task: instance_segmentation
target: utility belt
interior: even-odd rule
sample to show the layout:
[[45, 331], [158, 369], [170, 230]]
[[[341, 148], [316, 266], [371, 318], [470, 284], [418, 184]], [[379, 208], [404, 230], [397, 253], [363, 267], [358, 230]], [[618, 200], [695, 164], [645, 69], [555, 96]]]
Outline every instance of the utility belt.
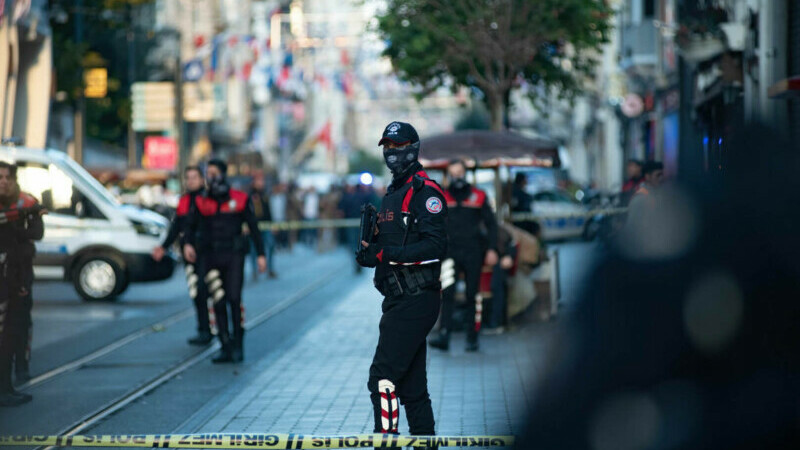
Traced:
[[439, 263], [414, 266], [397, 266], [389, 271], [387, 275], [381, 279], [374, 280], [374, 285], [383, 296], [387, 297], [391, 297], [403, 295], [419, 295], [426, 289], [440, 289], [439, 271]]
[[218, 239], [213, 239], [203, 236], [197, 239], [201, 243], [198, 247], [203, 251], [230, 253], [243, 253], [249, 250], [248, 244], [246, 236], [237, 236], [232, 238]]

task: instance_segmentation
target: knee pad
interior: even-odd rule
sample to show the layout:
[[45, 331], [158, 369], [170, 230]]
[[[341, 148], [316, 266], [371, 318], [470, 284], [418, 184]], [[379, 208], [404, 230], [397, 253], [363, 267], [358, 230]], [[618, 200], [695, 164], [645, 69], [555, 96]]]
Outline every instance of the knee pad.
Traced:
[[395, 387], [393, 383], [386, 379], [378, 380], [378, 388], [380, 396], [381, 412], [381, 424], [383, 433], [396, 433], [398, 429], [399, 415], [397, 398], [395, 392]]
[[208, 291], [211, 297], [215, 303], [221, 301], [225, 294], [223, 287], [223, 283], [220, 277], [220, 273], [217, 269], [212, 269], [205, 277], [205, 281], [208, 287]]
[[455, 266], [453, 258], [448, 258], [443, 261], [441, 265], [440, 279], [441, 285], [442, 290], [446, 289], [451, 286], [455, 283]]

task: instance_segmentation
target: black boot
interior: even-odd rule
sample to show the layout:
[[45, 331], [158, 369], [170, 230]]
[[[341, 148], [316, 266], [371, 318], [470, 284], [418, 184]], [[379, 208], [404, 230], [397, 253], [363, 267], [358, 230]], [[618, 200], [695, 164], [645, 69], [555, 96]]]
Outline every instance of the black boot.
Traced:
[[10, 365], [5, 367], [2, 374], [0, 374], [0, 407], [9, 407], [18, 406], [29, 402], [33, 399], [30, 395], [18, 392], [12, 387], [11, 380]]
[[437, 337], [429, 341], [429, 346], [440, 350], [447, 351], [449, 350], [449, 346], [450, 336], [449, 331], [443, 330]]
[[477, 352], [479, 348], [478, 337], [477, 333], [469, 333], [467, 339], [467, 343], [465, 349], [468, 352]]
[[232, 344], [232, 350], [231, 354], [233, 362], [237, 363], [243, 361], [243, 330], [242, 330], [235, 334]]
[[205, 346], [209, 344], [213, 339], [212, 334], [208, 331], [200, 331], [196, 336], [189, 339], [188, 342], [190, 345]]
[[15, 381], [17, 385], [20, 385], [26, 383], [31, 380], [31, 376], [29, 371], [26, 366], [26, 368], [22, 369], [17, 368], [15, 371]]
[[29, 362], [25, 358], [24, 351], [16, 354], [14, 359], [15, 377], [15, 381], [17, 385], [25, 383], [31, 379], [29, 367]]
[[0, 407], [13, 407], [22, 405], [31, 401], [33, 396], [16, 392], [8, 392], [0, 394]]
[[221, 348], [220, 352], [217, 356], [212, 359], [212, 363], [216, 364], [229, 363], [233, 362], [232, 355], [232, 343], [229, 336], [220, 334]]

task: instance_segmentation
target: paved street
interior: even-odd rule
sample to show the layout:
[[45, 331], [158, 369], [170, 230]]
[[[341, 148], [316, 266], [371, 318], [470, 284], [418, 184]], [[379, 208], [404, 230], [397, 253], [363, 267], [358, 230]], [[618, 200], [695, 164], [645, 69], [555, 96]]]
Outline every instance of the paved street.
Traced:
[[[142, 330], [149, 330], [146, 334], [78, 367], [26, 389], [35, 396], [34, 402], [13, 410], [0, 410], [0, 434], [52, 434], [66, 431], [84, 419], [91, 420], [78, 434], [233, 432], [334, 434], [372, 432], [372, 411], [366, 388], [367, 372], [377, 340], [380, 298], [372, 286], [370, 271], [355, 275], [346, 250], [317, 254], [302, 245], [291, 254], [278, 254], [279, 279], [248, 282], [244, 293], [249, 327], [246, 339], [246, 360], [242, 365], [212, 366], [201, 349], [184, 344], [193, 329], [193, 316], [187, 312], [187, 301], [181, 273], [164, 283], [135, 286], [121, 299], [111, 304], [80, 302], [64, 283], [37, 285], [36, 332], [34, 343], [34, 376], [41, 375]], [[554, 325], [534, 323], [526, 317], [506, 334], [483, 337], [479, 354], [464, 353], [464, 334], [455, 334], [449, 354], [431, 350], [428, 354], [430, 390], [439, 434], [516, 434], [532, 400], [534, 382], [542, 367]], [[567, 312], [576, 294], [577, 280], [590, 259], [592, 245], [581, 243], [557, 244], [561, 253], [562, 295]], [[192, 357], [201, 361], [158, 384], [96, 421], [92, 417]], [[407, 432], [405, 416], [401, 414], [401, 432]]]
[[[253, 369], [254, 377], [246, 386], [221, 394], [219, 401], [213, 402], [180, 432], [262, 432], [279, 430], [310, 434], [371, 433], [373, 425], [372, 409], [366, 389], [367, 372], [377, 340], [380, 298], [368, 278], [362, 278], [350, 293], [332, 310], [330, 315], [295, 343], [258, 363]], [[463, 347], [464, 335], [456, 335], [450, 353], [429, 350], [429, 385], [437, 423], [437, 433], [453, 435], [478, 434], [513, 434], [519, 432], [517, 418], [524, 417], [531, 393], [529, 379], [547, 341], [549, 327], [530, 325], [500, 336], [484, 336], [480, 353], [465, 353]]]

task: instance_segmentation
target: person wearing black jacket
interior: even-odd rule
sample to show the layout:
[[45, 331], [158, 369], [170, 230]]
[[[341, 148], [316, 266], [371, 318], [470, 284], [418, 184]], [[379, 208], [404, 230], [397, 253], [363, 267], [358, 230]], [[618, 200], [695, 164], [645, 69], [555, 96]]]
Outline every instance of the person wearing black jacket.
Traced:
[[442, 280], [443, 288], [442, 322], [439, 336], [429, 342], [432, 347], [443, 350], [448, 350], [450, 337], [453, 327], [453, 312], [456, 280], [460, 274], [464, 275], [466, 287], [467, 321], [467, 351], [478, 351], [478, 337], [482, 320], [482, 305], [479, 296], [479, 283], [483, 264], [493, 266], [498, 262], [497, 243], [497, 223], [485, 192], [469, 184], [465, 179], [466, 166], [463, 161], [455, 160], [450, 163], [448, 170], [449, 185], [445, 195], [449, 212], [447, 232], [449, 241], [448, 248], [448, 259], [445, 263], [444, 275]]
[[9, 312], [11, 323], [15, 326], [18, 337], [15, 344], [14, 353], [14, 365], [15, 379], [17, 383], [27, 382], [30, 378], [30, 345], [32, 338], [32, 313], [33, 301], [32, 294], [34, 277], [33, 268], [33, 262], [36, 252], [34, 241], [42, 240], [44, 233], [44, 227], [42, 215], [47, 211], [31, 209], [38, 206], [38, 200], [30, 194], [20, 191], [19, 186], [15, 181], [13, 195], [16, 199], [16, 209], [23, 211], [27, 209], [14, 224], [16, 228], [20, 257], [20, 277], [19, 302]]
[[36, 201], [33, 197], [18, 191], [16, 180], [16, 166], [0, 160], [0, 329], [0, 397], [0, 406], [17, 406], [31, 401], [33, 396], [15, 391], [12, 382], [12, 366], [16, 351], [22, 346], [27, 348], [27, 338], [30, 327], [30, 314], [25, 297], [32, 281], [32, 259], [31, 240], [41, 239], [44, 231], [41, 219], [42, 210], [35, 209]]
[[[184, 171], [184, 184], [186, 191], [179, 199], [178, 206], [164, 242], [153, 250], [152, 256], [154, 260], [160, 261], [169, 247], [178, 239], [180, 248], [184, 246], [186, 238], [185, 234], [190, 213], [195, 209], [196, 197], [204, 195], [204, 181], [201, 169], [196, 166], [188, 166]], [[195, 265], [185, 260], [185, 270], [189, 294], [195, 306], [197, 317], [197, 335], [187, 341], [192, 345], [208, 345], [213, 338], [210, 327], [208, 298], [198, 296], [198, 285], [204, 282], [197, 274]]]
[[[253, 204], [255, 216], [258, 222], [272, 222], [271, 206], [269, 196], [265, 189], [265, 183], [264, 174], [259, 172], [254, 175], [252, 186], [249, 192], [250, 198]], [[264, 241], [267, 260], [269, 278], [276, 278], [277, 274], [274, 270], [274, 260], [275, 240], [271, 230], [264, 230], [261, 234], [262, 240]], [[257, 253], [253, 247], [250, 252], [252, 258], [252, 263], [254, 268], [257, 266]], [[255, 269], [252, 276], [254, 280], [258, 278], [258, 273]]]
[[405, 407], [410, 433], [414, 435], [433, 435], [435, 431], [433, 412], [427, 387], [425, 339], [438, 318], [440, 302], [440, 261], [446, 253], [447, 245], [446, 227], [447, 211], [443, 191], [436, 183], [428, 178], [417, 160], [420, 146], [418, 134], [411, 125], [403, 122], [393, 122], [387, 126], [379, 143], [383, 148], [384, 158], [394, 177], [381, 203], [378, 214], [377, 233], [370, 242], [362, 241], [367, 250], [365, 258], [357, 257], [358, 263], [365, 267], [375, 267], [374, 284], [384, 297], [379, 328], [380, 333], [367, 384], [373, 405], [375, 432], [398, 434], [398, 399]]
[[[212, 360], [215, 364], [243, 361], [243, 309], [241, 296], [244, 273], [244, 258], [248, 248], [246, 237], [242, 233], [243, 223], [247, 224], [250, 236], [256, 248], [258, 270], [263, 273], [267, 271], [267, 261], [252, 202], [246, 193], [230, 188], [225, 176], [228, 166], [221, 160], [211, 160], [208, 164], [206, 176], [208, 186], [205, 195], [196, 197], [194, 210], [189, 216], [183, 255], [187, 261], [196, 263], [198, 277], [205, 281], [198, 287], [198, 297], [203, 298], [211, 296], [217, 321], [218, 335], [222, 346], [220, 354]], [[231, 336], [229, 325], [234, 330]]]

